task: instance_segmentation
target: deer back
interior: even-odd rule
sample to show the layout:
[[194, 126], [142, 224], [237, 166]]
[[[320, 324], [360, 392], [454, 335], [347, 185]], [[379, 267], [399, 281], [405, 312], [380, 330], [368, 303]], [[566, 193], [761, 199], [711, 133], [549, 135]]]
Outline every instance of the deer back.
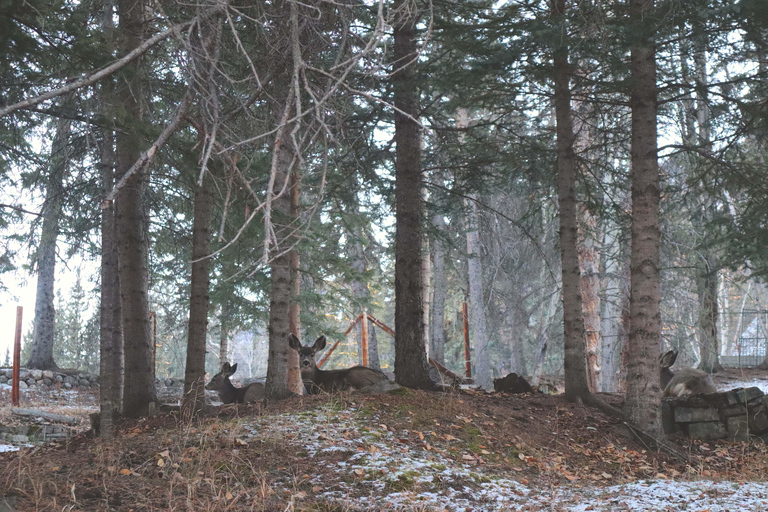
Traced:
[[678, 397], [693, 394], [701, 394], [716, 393], [716, 388], [712, 379], [711, 375], [704, 371], [693, 368], [684, 368], [677, 372], [664, 388], [664, 396], [671, 396]]
[[299, 363], [303, 380], [308, 393], [315, 394], [322, 391], [328, 393], [352, 389], [359, 389], [388, 379], [383, 372], [362, 366], [358, 366], [351, 368], [325, 371], [318, 368], [315, 358], [316, 352], [326, 347], [326, 340], [324, 336], [320, 336], [312, 346], [303, 346], [297, 337], [291, 333], [288, 346], [299, 353]]

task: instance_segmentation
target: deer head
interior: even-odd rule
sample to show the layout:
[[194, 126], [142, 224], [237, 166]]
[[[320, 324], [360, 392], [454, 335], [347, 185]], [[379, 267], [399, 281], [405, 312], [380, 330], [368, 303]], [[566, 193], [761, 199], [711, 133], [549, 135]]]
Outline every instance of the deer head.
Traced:
[[237, 388], [231, 383], [230, 378], [237, 370], [237, 363], [231, 365], [226, 361], [222, 366], [220, 372], [215, 375], [205, 387], [206, 389], [216, 391], [219, 397], [224, 404], [237, 403], [249, 403], [261, 400], [264, 396], [264, 385], [258, 382], [252, 383], [245, 387]]
[[299, 355], [299, 366], [303, 374], [317, 370], [318, 370], [315, 358], [316, 353], [326, 347], [326, 338], [322, 335], [317, 339], [313, 345], [309, 346], [303, 346], [298, 338], [294, 334], [290, 334], [289, 339], [289, 347], [297, 351]]

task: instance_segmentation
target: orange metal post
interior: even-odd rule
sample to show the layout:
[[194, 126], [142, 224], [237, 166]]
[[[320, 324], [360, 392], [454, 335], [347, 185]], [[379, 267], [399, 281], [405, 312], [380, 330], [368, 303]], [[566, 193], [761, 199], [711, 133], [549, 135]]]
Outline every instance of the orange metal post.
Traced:
[[17, 306], [17, 310], [15, 332], [13, 358], [12, 381], [12, 406], [19, 407], [19, 391], [20, 369], [21, 345], [21, 335], [22, 327], [23, 307], [21, 306]]
[[362, 364], [367, 367], [369, 363], [368, 344], [368, 320], [367, 316], [364, 311], [361, 315], [361, 335], [362, 341], [361, 345], [362, 353]]
[[465, 374], [467, 378], [471, 378], [471, 359], [470, 352], [469, 335], [468, 316], [468, 312], [467, 303], [464, 301], [462, 315], [463, 313], [463, 329], [464, 337], [465, 359]]
[[326, 353], [317, 364], [317, 368], [321, 368], [329, 357], [337, 347], [340, 343], [340, 341], [338, 341], [334, 343], [334, 344]]

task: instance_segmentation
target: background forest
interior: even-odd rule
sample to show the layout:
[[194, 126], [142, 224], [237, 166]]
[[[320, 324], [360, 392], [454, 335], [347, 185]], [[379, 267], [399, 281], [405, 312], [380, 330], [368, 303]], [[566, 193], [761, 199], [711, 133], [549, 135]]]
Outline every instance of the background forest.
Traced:
[[[424, 330], [430, 356], [460, 374], [464, 364], [462, 306], [468, 303], [473, 369], [481, 385], [513, 371], [521, 375], [562, 374], [564, 365], [562, 287], [555, 96], [556, 52], [566, 48], [577, 172], [575, 189], [578, 257], [589, 384], [593, 391], [623, 390], [629, 329], [632, 95], [631, 49], [638, 44], [654, 45], [660, 198], [662, 350], [677, 348], [681, 363], [715, 370], [726, 355], [743, 364], [765, 363], [768, 184], [765, 159], [768, 128], [768, 3], [761, 0], [623, 2], [465, 1], [329, 2], [207, 0], [198, 4], [172, 2], [3, 0], [0, 4], [0, 181], [0, 273], [35, 273], [39, 281], [34, 330], [27, 335], [24, 361], [34, 360], [48, 338], [56, 365], [97, 371], [106, 315], [119, 311], [113, 285], [119, 261], [124, 346], [155, 344], [156, 376], [183, 376], [195, 335], [202, 336], [206, 372], [216, 373], [222, 359], [239, 363], [239, 377], [268, 377], [271, 326], [290, 318], [276, 318], [277, 304], [295, 304], [290, 321], [307, 343], [322, 334], [343, 344], [329, 361], [329, 368], [359, 364], [358, 334], [343, 334], [362, 310], [395, 328], [396, 126], [404, 118], [419, 125]], [[370, 363], [391, 371], [396, 355], [394, 340], [376, 327]], [[76, 257], [85, 261], [70, 290], [58, 287], [54, 276]], [[131, 292], [154, 316], [124, 310]], [[397, 31], [411, 30], [415, 53], [399, 46]], [[639, 3], [643, 22], [631, 13]], [[134, 263], [136, 274], [121, 274]]]

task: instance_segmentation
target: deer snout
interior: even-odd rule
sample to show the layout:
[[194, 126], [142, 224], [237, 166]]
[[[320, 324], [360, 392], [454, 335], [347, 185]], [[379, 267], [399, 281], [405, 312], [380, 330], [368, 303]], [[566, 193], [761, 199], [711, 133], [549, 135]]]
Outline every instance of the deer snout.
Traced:
[[300, 366], [303, 368], [310, 368], [312, 365], [311, 361], [305, 359], [300, 362]]

